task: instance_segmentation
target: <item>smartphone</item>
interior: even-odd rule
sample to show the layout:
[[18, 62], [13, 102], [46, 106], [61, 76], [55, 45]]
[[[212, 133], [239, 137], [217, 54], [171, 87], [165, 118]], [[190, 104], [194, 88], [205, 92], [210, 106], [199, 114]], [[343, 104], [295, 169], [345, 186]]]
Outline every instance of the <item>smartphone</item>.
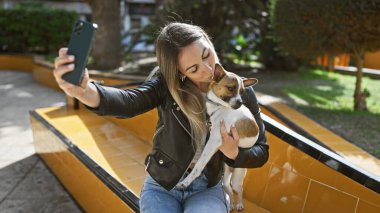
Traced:
[[74, 63], [75, 67], [73, 71], [65, 74], [62, 77], [64, 80], [73, 84], [79, 86], [82, 80], [89, 53], [91, 48], [91, 44], [97, 29], [97, 24], [79, 20], [75, 23], [68, 46], [68, 55], [72, 55], [76, 57]]

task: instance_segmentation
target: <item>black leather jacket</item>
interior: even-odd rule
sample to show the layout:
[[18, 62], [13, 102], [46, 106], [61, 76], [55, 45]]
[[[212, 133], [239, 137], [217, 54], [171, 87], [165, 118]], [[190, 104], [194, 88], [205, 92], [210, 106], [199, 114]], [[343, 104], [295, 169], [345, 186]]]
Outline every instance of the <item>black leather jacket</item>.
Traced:
[[[181, 178], [188, 168], [195, 154], [195, 145], [190, 136], [191, 132], [189, 123], [186, 117], [174, 101], [166, 85], [164, 78], [158, 75], [158, 77], [145, 82], [136, 88], [123, 90], [104, 86], [94, 83], [100, 95], [100, 105], [96, 108], [86, 107], [99, 115], [106, 115], [124, 118], [129, 118], [143, 113], [157, 107], [159, 118], [153, 140], [152, 150], [145, 160], [146, 170], [152, 177], [156, 181], [167, 190], [171, 190]], [[214, 155], [206, 167], [207, 171], [209, 187], [213, 186], [219, 182], [223, 173], [223, 161], [232, 167], [251, 168], [260, 167], [266, 163], [269, 155], [264, 126], [260, 114], [259, 106], [253, 88], [251, 87], [245, 89], [243, 97], [243, 101], [253, 114], [260, 129], [258, 141], [252, 148], [239, 148], [239, 152], [236, 159], [232, 160], [223, 155], [223, 153], [219, 151]]]

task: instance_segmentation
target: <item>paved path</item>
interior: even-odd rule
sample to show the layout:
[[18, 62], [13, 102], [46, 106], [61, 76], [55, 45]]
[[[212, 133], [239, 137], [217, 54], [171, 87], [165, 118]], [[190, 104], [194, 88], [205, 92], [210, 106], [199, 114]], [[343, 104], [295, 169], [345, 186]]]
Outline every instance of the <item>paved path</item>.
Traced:
[[68, 212], [72, 213], [79, 212], [83, 212], [76, 204], [57, 179], [46, 167], [35, 153], [29, 116], [29, 110], [42, 107], [65, 104], [65, 98], [64, 94], [40, 85], [34, 81], [31, 73], [0, 70], [0, 213], [15, 212]]

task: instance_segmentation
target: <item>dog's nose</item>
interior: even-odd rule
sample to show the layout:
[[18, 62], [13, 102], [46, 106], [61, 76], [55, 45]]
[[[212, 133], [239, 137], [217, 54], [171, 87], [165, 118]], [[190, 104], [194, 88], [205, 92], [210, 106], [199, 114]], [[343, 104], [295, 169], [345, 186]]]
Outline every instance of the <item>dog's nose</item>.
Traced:
[[233, 108], [236, 109], [240, 108], [242, 104], [243, 104], [241, 100], [237, 100], [235, 106], [234, 104]]

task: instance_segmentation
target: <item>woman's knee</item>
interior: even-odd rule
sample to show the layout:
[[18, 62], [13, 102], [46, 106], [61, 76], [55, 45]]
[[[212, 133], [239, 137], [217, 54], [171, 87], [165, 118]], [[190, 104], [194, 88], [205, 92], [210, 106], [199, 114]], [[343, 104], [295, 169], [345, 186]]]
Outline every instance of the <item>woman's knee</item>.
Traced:
[[141, 193], [140, 202], [139, 201], [140, 207], [140, 212], [143, 213], [163, 213], [172, 212], [174, 213], [179, 212], [177, 213], [182, 212], [182, 208], [180, 203], [178, 202], [176, 198], [172, 197], [170, 194], [166, 194], [158, 191], [152, 191], [148, 190], [150, 191], [145, 191]]
[[185, 202], [184, 207], [184, 213], [206, 213], [210, 212], [221, 213], [228, 213], [229, 205], [225, 196], [225, 192], [218, 192], [218, 194], [206, 192], [201, 192], [188, 198]]

